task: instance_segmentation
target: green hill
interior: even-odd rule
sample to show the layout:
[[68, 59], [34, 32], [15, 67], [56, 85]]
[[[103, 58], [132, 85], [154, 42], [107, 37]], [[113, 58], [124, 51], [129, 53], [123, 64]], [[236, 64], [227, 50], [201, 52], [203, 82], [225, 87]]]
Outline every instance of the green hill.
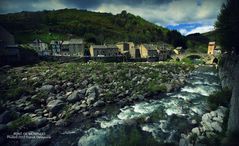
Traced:
[[218, 37], [218, 35], [216, 31], [211, 31], [209, 32], [201, 34], [206, 37], [211, 41], [214, 41], [219, 42]]
[[[33, 12], [25, 12], [6, 14], [0, 14], [0, 24], [14, 34], [18, 43], [25, 43], [33, 40], [36, 38], [42, 39], [44, 41], [48, 42], [53, 39], [66, 39], [73, 36], [78, 37], [84, 38], [87, 42], [92, 43], [111, 43], [119, 41], [133, 41], [137, 43], [147, 43], [152, 42], [165, 41], [171, 44], [172, 40], [167, 36], [171, 36], [171, 31], [164, 28], [156, 25], [145, 20], [138, 16], [133, 15], [123, 10], [121, 14], [114, 15], [110, 13], [105, 13], [91, 12], [86, 10], [68, 9], [64, 9], [60, 10], [47, 11]], [[179, 37], [184, 37], [180, 35]]]
[[206, 36], [202, 35], [204, 34], [197, 33], [193, 33], [195, 34], [191, 34], [186, 36], [187, 40], [187, 45], [189, 49], [187, 50], [190, 52], [195, 52], [206, 53], [207, 51], [208, 42], [211, 40]]

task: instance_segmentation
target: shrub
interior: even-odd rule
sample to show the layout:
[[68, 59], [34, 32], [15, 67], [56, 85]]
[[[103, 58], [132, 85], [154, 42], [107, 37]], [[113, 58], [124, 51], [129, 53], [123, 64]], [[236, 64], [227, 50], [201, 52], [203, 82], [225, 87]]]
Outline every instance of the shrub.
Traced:
[[148, 83], [148, 88], [147, 88], [149, 92], [153, 94], [161, 92], [166, 92], [167, 90], [167, 88], [164, 84], [160, 84], [156, 82], [152, 81]]
[[183, 58], [182, 61], [188, 64], [193, 64], [193, 62], [188, 58]]

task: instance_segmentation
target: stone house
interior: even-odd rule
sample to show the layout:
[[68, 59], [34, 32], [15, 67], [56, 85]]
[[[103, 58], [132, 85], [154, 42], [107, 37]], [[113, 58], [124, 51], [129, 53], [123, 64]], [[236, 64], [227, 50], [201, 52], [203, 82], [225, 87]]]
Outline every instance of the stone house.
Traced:
[[178, 47], [177, 47], [173, 50], [176, 55], [178, 55], [182, 53], [182, 47], [180, 46]]
[[78, 56], [83, 57], [84, 55], [85, 50], [84, 45], [84, 41], [81, 39], [71, 39], [68, 41], [63, 41], [61, 51], [61, 55], [66, 56]]
[[166, 46], [162, 46], [158, 48], [159, 58], [159, 60], [166, 60], [171, 54], [171, 49], [169, 48], [164, 47]]
[[61, 51], [62, 43], [64, 41], [59, 41], [53, 40], [50, 42], [50, 46], [52, 53], [53, 56], [60, 56], [61, 55]]
[[158, 48], [157, 45], [149, 44], [141, 44], [139, 48], [140, 50], [141, 59], [142, 58], [158, 58], [159, 56], [158, 52]]
[[47, 56], [51, 54], [51, 52], [48, 47], [48, 44], [41, 41], [42, 40], [37, 39], [33, 41], [30, 45], [30, 47], [31, 47], [37, 52], [39, 56]]
[[216, 47], [216, 42], [209, 42], [208, 47], [208, 54], [213, 55], [214, 53], [214, 51]]
[[133, 42], [119, 42], [115, 45], [119, 48], [119, 51], [122, 55], [127, 56], [131, 58], [136, 58], [135, 53], [136, 55], [136, 51], [135, 46]]
[[91, 45], [89, 49], [91, 57], [115, 57], [119, 55], [120, 54], [119, 49], [116, 45]]

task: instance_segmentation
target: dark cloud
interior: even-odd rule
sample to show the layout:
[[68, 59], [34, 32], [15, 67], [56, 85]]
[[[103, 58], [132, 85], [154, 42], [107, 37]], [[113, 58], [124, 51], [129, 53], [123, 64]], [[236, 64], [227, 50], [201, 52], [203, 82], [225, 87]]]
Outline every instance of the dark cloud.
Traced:
[[[45, 9], [57, 9], [58, 7], [59, 6], [55, 6], [56, 4], [64, 6], [67, 8], [71, 8], [90, 9], [97, 9], [100, 5], [105, 4], [109, 4], [122, 5], [122, 4], [131, 6], [133, 7], [141, 5], [146, 5], [144, 6], [151, 5], [161, 5], [167, 3], [169, 3], [173, 0], [1, 0], [0, 3], [0, 13], [18, 12], [21, 11], [34, 11], [44, 9], [41, 5], [45, 3], [45, 4], [49, 3], [49, 5], [46, 5]], [[37, 5], [40, 4], [40, 5], [38, 8]], [[55, 4], [55, 5], [51, 5], [51, 4]]]
[[0, 0], [0, 13], [7, 13], [25, 11], [33, 11], [58, 9], [69, 8], [87, 9], [92, 11], [103, 12], [109, 12], [114, 14], [119, 13], [123, 10], [126, 10], [131, 13], [142, 17], [156, 24], [165, 26], [178, 24], [185, 23], [199, 23], [203, 26], [213, 26], [213, 24], [216, 19], [221, 7], [222, 3], [227, 0]]
[[129, 5], [135, 7], [133, 6], [144, 5], [159, 5], [167, 3], [169, 3], [173, 0], [60, 0], [60, 1], [69, 6], [76, 6], [80, 8], [96, 8], [102, 4], [122, 4]]

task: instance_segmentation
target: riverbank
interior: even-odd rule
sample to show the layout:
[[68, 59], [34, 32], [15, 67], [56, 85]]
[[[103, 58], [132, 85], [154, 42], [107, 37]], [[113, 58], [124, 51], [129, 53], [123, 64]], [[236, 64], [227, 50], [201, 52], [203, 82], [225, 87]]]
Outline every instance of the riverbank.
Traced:
[[239, 116], [238, 118], [239, 112], [239, 65], [239, 55], [233, 54], [223, 54], [221, 61], [219, 65], [219, 74], [222, 86], [222, 88], [226, 89], [230, 89], [232, 92], [232, 94], [230, 102], [230, 110], [228, 119], [227, 130], [226, 138], [224, 139], [225, 145], [238, 145], [239, 143], [238, 137], [239, 133]]
[[[190, 135], [191, 130], [194, 132], [192, 136], [189, 136], [190, 142], [185, 144], [194, 143], [195, 131], [196, 128], [203, 124], [205, 128], [201, 133], [206, 135], [203, 137], [204, 141], [210, 136], [215, 133], [220, 133], [222, 120], [225, 114], [225, 107], [221, 110], [213, 112], [212, 113], [207, 101], [208, 96], [215, 92], [220, 90], [220, 85], [218, 75], [215, 68], [207, 66], [201, 66], [190, 73], [186, 80], [186, 84], [178, 91], [169, 93], [165, 95], [160, 99], [154, 99], [136, 103], [130, 106], [126, 106], [120, 109], [120, 111], [114, 114], [97, 118], [96, 125], [83, 132], [83, 136], [79, 136], [78, 146], [105, 145], [117, 145], [121, 146], [128, 145], [178, 145], [182, 143], [180, 139], [184, 138], [188, 134]], [[77, 133], [77, 129], [72, 129], [68, 132], [71, 136]], [[214, 121], [214, 119], [219, 120], [220, 121]], [[203, 116], [203, 123], [201, 120]], [[69, 137], [65, 139], [69, 139]]]
[[0, 142], [3, 144], [8, 142], [17, 144], [22, 143], [50, 143], [50, 139], [31, 140], [7, 139], [6, 135], [15, 132], [24, 132], [29, 131], [44, 132], [53, 139], [59, 135], [65, 128], [73, 125], [77, 122], [81, 129], [87, 129], [92, 126], [94, 119], [103, 115], [111, 114], [111, 108], [118, 108], [144, 101], [151, 99], [159, 99], [166, 93], [179, 90], [184, 84], [189, 72], [193, 70], [194, 66], [185, 64], [164, 62], [160, 63], [97, 63], [93, 62], [89, 63], [66, 63], [60, 64], [43, 62], [32, 66], [27, 66], [12, 68], [6, 68], [1, 70], [1, 113], [0, 117], [1, 127], [1, 138]]

